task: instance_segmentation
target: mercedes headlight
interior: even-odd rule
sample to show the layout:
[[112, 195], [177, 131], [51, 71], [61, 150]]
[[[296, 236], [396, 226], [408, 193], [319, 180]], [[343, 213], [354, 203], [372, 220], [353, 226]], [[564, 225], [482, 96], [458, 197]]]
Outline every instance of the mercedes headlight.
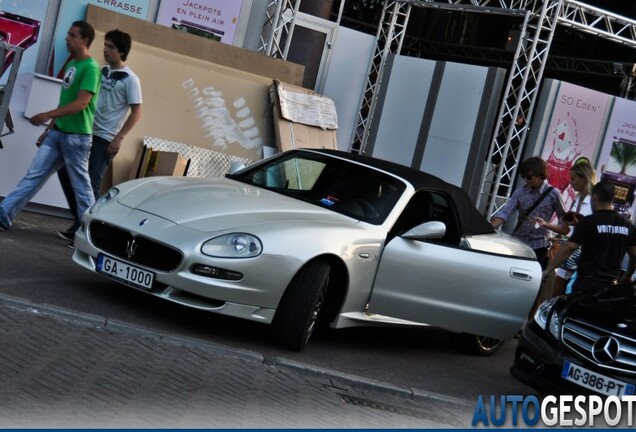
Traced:
[[102, 206], [111, 200], [119, 194], [119, 190], [117, 188], [113, 187], [113, 188], [109, 189], [105, 194], [101, 196], [89, 210], [89, 213], [92, 214], [96, 211]]
[[209, 240], [204, 243], [201, 249], [202, 253], [209, 256], [227, 258], [248, 258], [255, 257], [261, 254], [262, 250], [262, 243], [257, 237], [250, 234], [242, 233], [232, 233], [219, 236]]
[[556, 339], [560, 339], [561, 335], [561, 331], [562, 325], [560, 314], [555, 311], [551, 314], [548, 330], [552, 336], [556, 338]]
[[558, 297], [554, 297], [542, 303], [538, 308], [534, 315], [533, 319], [542, 329], [550, 332], [555, 338], [559, 338], [560, 336], [561, 323], [557, 313], [551, 313], [554, 308], [554, 306], [558, 299]]

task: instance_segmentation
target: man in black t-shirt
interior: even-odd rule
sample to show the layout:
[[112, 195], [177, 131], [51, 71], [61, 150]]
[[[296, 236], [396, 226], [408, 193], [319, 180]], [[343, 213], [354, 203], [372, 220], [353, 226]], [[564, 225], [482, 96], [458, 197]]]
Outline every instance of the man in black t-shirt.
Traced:
[[581, 254], [578, 264], [577, 276], [572, 287], [572, 293], [592, 291], [615, 283], [620, 276], [621, 264], [625, 253], [630, 254], [629, 267], [625, 274], [621, 277], [621, 281], [630, 281], [636, 269], [636, 229], [632, 223], [613, 210], [612, 203], [615, 191], [614, 185], [606, 181], [601, 181], [592, 188], [592, 204], [593, 214], [581, 219], [576, 225], [573, 233], [567, 242], [562, 246], [554, 259], [549, 264], [543, 274], [544, 279], [569, 257], [572, 252], [582, 245]]

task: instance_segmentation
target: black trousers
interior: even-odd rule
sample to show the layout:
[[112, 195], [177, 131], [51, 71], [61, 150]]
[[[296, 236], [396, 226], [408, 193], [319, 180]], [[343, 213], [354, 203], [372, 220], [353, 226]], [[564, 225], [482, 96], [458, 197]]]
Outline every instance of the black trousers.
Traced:
[[547, 266], [549, 258], [548, 253], [548, 248], [546, 247], [541, 247], [543, 248], [534, 249], [537, 259], [541, 266], [542, 270], [545, 270]]
[[572, 293], [585, 293], [598, 291], [604, 288], [614, 285], [614, 280], [603, 279], [589, 275], [578, 273], [574, 282], [572, 286]]

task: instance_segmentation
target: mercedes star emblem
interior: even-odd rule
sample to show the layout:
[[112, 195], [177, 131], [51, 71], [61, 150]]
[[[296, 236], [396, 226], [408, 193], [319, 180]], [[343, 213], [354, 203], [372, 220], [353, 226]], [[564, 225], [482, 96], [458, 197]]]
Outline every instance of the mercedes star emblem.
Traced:
[[609, 363], [615, 360], [618, 355], [620, 347], [619, 346], [619, 342], [613, 337], [607, 336], [603, 336], [596, 340], [596, 341], [592, 347], [592, 355], [595, 360], [600, 363], [605, 364]]

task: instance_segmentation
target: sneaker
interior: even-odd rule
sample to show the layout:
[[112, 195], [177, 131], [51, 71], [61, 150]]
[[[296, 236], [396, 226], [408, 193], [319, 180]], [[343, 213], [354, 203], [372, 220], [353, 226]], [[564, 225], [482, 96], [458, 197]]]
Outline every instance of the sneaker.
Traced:
[[57, 233], [59, 237], [63, 239], [69, 241], [74, 241], [75, 229], [70, 229], [65, 231], [60, 231]]

